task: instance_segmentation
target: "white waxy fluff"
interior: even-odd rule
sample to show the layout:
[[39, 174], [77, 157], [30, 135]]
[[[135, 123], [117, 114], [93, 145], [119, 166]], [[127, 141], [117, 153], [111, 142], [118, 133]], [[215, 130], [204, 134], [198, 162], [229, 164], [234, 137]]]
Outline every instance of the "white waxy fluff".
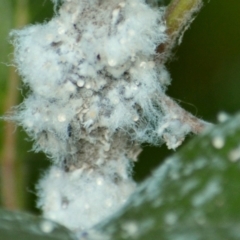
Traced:
[[[131, 167], [130, 160], [136, 160], [140, 150], [140, 143], [147, 142], [155, 145], [165, 141], [170, 149], [177, 147], [191, 128], [187, 125], [182, 125], [177, 116], [165, 106], [165, 91], [170, 82], [170, 78], [165, 66], [157, 61], [156, 48], [167, 40], [166, 27], [163, 20], [164, 8], [155, 9], [146, 4], [144, 0], [64, 0], [57, 15], [47, 23], [29, 26], [21, 30], [15, 30], [11, 33], [15, 50], [15, 62], [24, 82], [31, 90], [28, 96], [19, 107], [17, 112], [13, 117], [18, 124], [22, 126], [35, 142], [34, 150], [45, 152], [52, 160], [54, 165], [49, 172], [40, 182], [38, 186], [39, 201], [38, 205], [43, 211], [45, 216], [56, 220], [74, 230], [80, 230], [88, 228], [119, 208], [135, 188], [131, 176]], [[103, 184], [97, 184], [101, 177]], [[60, 2], [54, 0], [55, 5]]]
[[[117, 179], [115, 181], [107, 174], [98, 173], [90, 171], [84, 171], [84, 169], [80, 169], [70, 172], [66, 172], [57, 167], [52, 167], [46, 176], [39, 182], [38, 187], [39, 196], [38, 207], [42, 208], [44, 213], [44, 217], [60, 223], [73, 230], [79, 232], [88, 229], [103, 219], [110, 216], [114, 212], [120, 208], [126, 201], [135, 188], [135, 183], [129, 179]], [[109, 170], [113, 170], [110, 166]]]
[[[38, 143], [39, 137], [43, 131], [55, 133], [59, 139], [66, 139], [67, 131], [67, 125], [71, 125], [73, 121], [79, 121], [79, 128], [88, 129], [94, 124], [105, 127], [114, 132], [118, 129], [132, 129], [131, 132], [145, 132], [144, 124], [136, 124], [136, 118], [140, 122], [152, 122], [151, 132], [155, 132], [156, 125], [160, 123], [163, 117], [160, 109], [156, 109], [156, 105], [162, 106], [156, 99], [159, 95], [163, 94], [169, 81], [169, 77], [164, 66], [155, 64], [157, 46], [166, 40], [166, 35], [161, 29], [164, 25], [162, 18], [164, 9], [154, 10], [140, 0], [129, 0], [124, 2], [117, 0], [94, 1], [72, 0], [64, 3], [60, 9], [59, 14], [49, 22], [42, 25], [34, 25], [12, 32], [15, 48], [15, 61], [25, 84], [29, 85], [32, 92], [22, 105], [21, 110], [16, 116], [17, 120], [33, 138], [40, 149], [44, 151]], [[146, 141], [143, 134], [138, 141], [142, 142]], [[65, 116], [65, 118], [57, 118], [61, 121], [55, 121], [56, 116]], [[153, 139], [146, 139], [154, 143], [156, 138], [155, 133]], [[87, 114], [88, 110], [94, 112], [94, 116]], [[38, 122], [31, 125], [27, 124], [34, 121]], [[54, 153], [47, 152], [54, 157]], [[53, 119], [47, 122], [46, 119]], [[159, 76], [158, 72], [163, 72]], [[77, 138], [81, 138], [81, 134]]]

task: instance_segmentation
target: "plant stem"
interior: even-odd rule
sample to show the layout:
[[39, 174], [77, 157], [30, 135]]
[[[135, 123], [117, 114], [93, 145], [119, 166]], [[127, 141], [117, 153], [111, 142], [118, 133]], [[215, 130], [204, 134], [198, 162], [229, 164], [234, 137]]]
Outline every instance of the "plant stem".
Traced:
[[213, 125], [213, 124], [210, 123], [202, 120], [194, 116], [193, 115], [182, 108], [173, 100], [169, 97], [168, 96], [164, 96], [160, 99], [163, 101], [164, 101], [166, 108], [167, 106], [166, 111], [170, 112], [177, 117], [177, 119], [181, 121], [183, 123], [181, 124], [186, 124], [190, 126], [191, 130], [191, 132], [195, 134], [199, 134], [203, 132], [205, 130]]
[[160, 54], [164, 52], [164, 61], [168, 60], [168, 58], [170, 54], [172, 49], [176, 44], [176, 43], [180, 45], [183, 34], [194, 19], [195, 14], [199, 11], [202, 5], [202, 0], [172, 0], [166, 10], [165, 17], [167, 27], [168, 41], [164, 45], [160, 45], [157, 50]]
[[[165, 18], [166, 23], [167, 27], [168, 41], [164, 44], [159, 46], [157, 50], [158, 52], [163, 54], [162, 63], [166, 62], [171, 54], [172, 49], [176, 44], [179, 45], [185, 32], [194, 19], [196, 13], [199, 11], [203, 4], [202, 0], [172, 0], [166, 9]], [[166, 96], [163, 100], [168, 108], [169, 109], [173, 109], [177, 114], [182, 123], [186, 123], [191, 127], [191, 131], [195, 134], [199, 134], [212, 124], [204, 121], [194, 116], [183, 109], [176, 103], [170, 98]]]
[[[17, 145], [16, 134], [14, 134], [16, 127], [12, 122], [6, 122], [4, 128], [3, 151], [2, 155], [1, 168], [2, 195], [3, 207], [13, 210], [14, 209], [20, 209], [22, 204], [17, 190], [22, 182], [23, 174], [21, 170], [17, 166], [16, 159], [17, 161], [17, 152], [16, 154]], [[10, 67], [9, 74], [9, 78], [6, 96], [4, 110], [6, 113], [10, 108], [18, 103], [18, 93], [19, 93], [17, 89], [19, 84], [19, 78], [16, 71], [14, 67]], [[28, 0], [19, 0], [15, 3], [17, 4], [15, 12], [14, 27], [18, 28], [24, 26], [28, 21]]]

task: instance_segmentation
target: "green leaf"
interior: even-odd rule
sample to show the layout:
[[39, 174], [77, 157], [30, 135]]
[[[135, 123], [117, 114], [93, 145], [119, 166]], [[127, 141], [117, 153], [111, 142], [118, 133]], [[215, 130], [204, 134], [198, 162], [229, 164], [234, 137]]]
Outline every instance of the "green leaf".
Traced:
[[29, 214], [17, 212], [13, 212], [5, 210], [0, 210], [0, 239], [5, 240], [71, 240], [75, 239], [70, 231], [63, 227], [58, 224], [46, 219], [34, 216]]
[[121, 239], [134, 239], [143, 240], [150, 239], [185, 240], [213, 240], [240, 239], [240, 125], [240, 114], [229, 121], [212, 128], [204, 134], [195, 138], [177, 153], [165, 161], [152, 175], [149, 179], [142, 183], [123, 209], [110, 219], [96, 227], [99, 232], [105, 234], [102, 239], [112, 239], [116, 240]]

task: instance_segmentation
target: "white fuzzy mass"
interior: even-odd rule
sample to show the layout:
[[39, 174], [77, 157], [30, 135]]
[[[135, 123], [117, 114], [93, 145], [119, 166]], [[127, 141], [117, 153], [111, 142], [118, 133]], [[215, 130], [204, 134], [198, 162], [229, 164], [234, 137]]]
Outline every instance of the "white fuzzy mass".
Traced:
[[109, 216], [121, 207], [126, 201], [135, 188], [135, 182], [125, 179], [112, 181], [113, 179], [107, 174], [103, 175], [92, 171], [87, 174], [81, 169], [71, 172], [66, 172], [57, 167], [52, 167], [43, 179], [38, 183], [38, 192], [39, 198], [38, 203], [38, 207], [42, 208], [45, 217], [60, 223], [73, 230], [73, 231], [80, 232], [89, 228], [101, 221], [103, 219]]
[[[160, 44], [164, 44], [167, 39], [165, 23], [163, 19], [164, 8], [152, 8], [142, 0], [64, 0], [57, 15], [51, 20], [43, 24], [29, 26], [21, 30], [12, 31], [13, 43], [15, 47], [15, 62], [25, 84], [29, 87], [30, 91], [28, 96], [19, 107], [17, 112], [13, 117], [27, 132], [35, 141], [35, 150], [47, 153], [52, 159], [55, 166], [51, 170], [39, 184], [39, 205], [43, 210], [45, 216], [56, 220], [75, 230], [88, 228], [117, 209], [132, 191], [134, 185], [130, 174], [131, 168], [130, 160], [135, 160], [140, 151], [140, 143], [145, 142], [157, 144], [165, 140], [170, 148], [175, 148], [180, 144], [185, 134], [190, 130], [187, 125], [182, 126], [174, 112], [167, 108], [165, 90], [171, 80], [165, 66], [156, 60], [161, 57], [156, 54], [156, 49]], [[69, 220], [76, 212], [78, 214], [75, 221]], [[101, 177], [102, 185], [97, 183]]]
[[158, 99], [164, 92], [170, 81], [168, 74], [163, 66], [155, 63], [157, 46], [166, 41], [165, 27], [162, 17], [164, 9], [152, 9], [141, 0], [129, 0], [124, 2], [117, 0], [73, 0], [65, 1], [60, 9], [59, 14], [50, 21], [42, 25], [34, 25], [12, 32], [14, 39], [16, 64], [25, 84], [29, 85], [31, 92], [28, 98], [23, 102], [17, 119], [30, 135], [37, 141], [37, 145], [41, 150], [46, 151], [51, 155], [55, 155], [55, 151], [47, 150], [38, 141], [45, 132], [51, 139], [55, 136], [63, 141], [68, 140], [70, 128], [74, 132], [78, 131], [77, 142], [81, 136], [82, 129], [90, 131], [99, 127], [107, 128], [113, 133], [120, 129], [124, 129], [132, 134], [132, 138], [135, 138], [142, 142], [147, 141], [156, 142], [156, 134], [145, 134], [145, 132], [154, 132], [163, 119], [164, 115], [159, 107], [161, 104]]

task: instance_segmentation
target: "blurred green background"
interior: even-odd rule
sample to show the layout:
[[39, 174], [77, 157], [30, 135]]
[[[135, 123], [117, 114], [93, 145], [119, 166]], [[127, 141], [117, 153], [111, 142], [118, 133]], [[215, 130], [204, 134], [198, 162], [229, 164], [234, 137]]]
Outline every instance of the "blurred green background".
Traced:
[[[217, 122], [217, 114], [223, 111], [231, 115], [238, 111], [240, 104], [239, 90], [240, 86], [240, 0], [212, 0], [206, 1], [203, 8], [190, 28], [185, 34], [182, 44], [175, 49], [174, 58], [167, 64], [172, 77], [172, 84], [169, 88], [168, 94], [196, 116], [212, 122]], [[38, 178], [50, 164], [44, 155], [31, 152], [31, 142], [23, 131], [12, 124], [0, 121], [0, 203], [4, 208], [25, 210], [35, 212], [35, 192], [34, 187]], [[1, 18], [0, 33], [0, 115], [4, 115], [11, 107], [20, 103], [25, 92], [19, 91], [21, 83], [15, 70], [11, 67], [12, 51], [8, 36], [10, 29], [19, 28], [29, 23], [45, 22], [53, 16], [53, 7], [50, 0], [0, 0], [0, 14]], [[141, 181], [151, 174], [152, 170], [168, 155], [173, 152], [167, 150], [165, 146], [158, 147], [145, 146], [139, 160], [134, 169], [136, 181]], [[165, 0], [164, 4], [170, 2]]]

